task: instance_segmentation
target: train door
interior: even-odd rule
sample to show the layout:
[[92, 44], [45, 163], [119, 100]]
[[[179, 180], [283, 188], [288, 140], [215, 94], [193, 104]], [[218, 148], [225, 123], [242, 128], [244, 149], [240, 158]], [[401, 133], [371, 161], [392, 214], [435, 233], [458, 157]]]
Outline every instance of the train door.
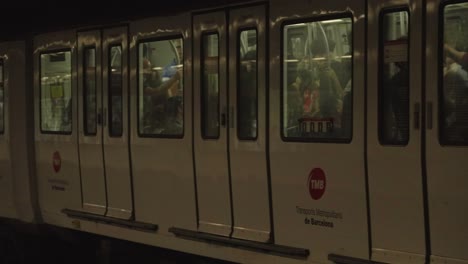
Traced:
[[79, 116], [79, 146], [81, 175], [83, 202], [83, 209], [96, 214], [104, 215], [107, 208], [107, 201], [103, 149], [103, 122], [101, 61], [102, 56], [101, 41], [101, 31], [93, 31], [91, 32], [78, 32], [78, 87], [79, 101], [79, 113], [84, 113]]
[[128, 118], [128, 82], [127, 27], [120, 27], [88, 32], [78, 33], [79, 45], [79, 67], [78, 71], [80, 100], [80, 129], [80, 155], [83, 198], [83, 208], [91, 212], [117, 218], [130, 219], [133, 213], [129, 153]]
[[386, 1], [368, 0], [368, 13], [367, 102], [367, 156], [369, 187], [369, 196], [372, 245], [372, 260], [385, 262], [412, 263], [425, 263], [426, 252], [425, 215], [423, 190], [422, 147], [422, 137], [423, 129], [421, 125], [422, 97], [422, 85], [421, 80], [423, 68], [422, 59], [422, 24], [423, 4], [421, 0]]
[[195, 129], [194, 133], [195, 149], [195, 161], [200, 231], [238, 238], [265, 242], [270, 240], [270, 214], [267, 170], [266, 139], [266, 106], [265, 39], [266, 33], [265, 6], [259, 5], [195, 15], [193, 19], [194, 45], [194, 85]]
[[366, 1], [288, 1], [271, 1], [270, 14], [270, 104], [269, 108], [270, 126], [270, 157], [275, 243], [310, 249], [309, 261], [322, 262], [332, 260], [336, 255], [364, 259], [369, 258], [368, 224], [364, 146], [365, 138], [365, 20]]
[[135, 210], [135, 220], [150, 223], [157, 223], [159, 227], [159, 232], [166, 232], [171, 227], [186, 228], [192, 230], [196, 230], [196, 211], [193, 164], [192, 105], [192, 61], [191, 14], [186, 13], [175, 16], [158, 17], [133, 22], [130, 27], [131, 41], [130, 46], [131, 74], [131, 100], [130, 104], [131, 124], [131, 147]]
[[468, 1], [453, 1], [427, 0], [426, 29], [426, 59], [425, 66], [426, 108], [425, 115], [426, 137], [425, 144], [429, 214], [431, 257], [431, 263], [468, 263], [468, 202], [468, 193], [465, 188], [468, 184], [467, 166], [468, 148], [468, 47]]

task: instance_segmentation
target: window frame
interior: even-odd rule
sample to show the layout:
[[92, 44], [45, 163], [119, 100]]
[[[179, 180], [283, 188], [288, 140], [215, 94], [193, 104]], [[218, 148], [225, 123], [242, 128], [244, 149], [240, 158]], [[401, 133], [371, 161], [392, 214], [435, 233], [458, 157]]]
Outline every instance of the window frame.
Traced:
[[[245, 27], [239, 27], [237, 30], [237, 36], [236, 43], [237, 47], [236, 56], [236, 68], [237, 72], [236, 77], [236, 85], [237, 83], [236, 92], [236, 120], [237, 124], [236, 128], [236, 132], [238, 140], [245, 141], [257, 141], [258, 137], [258, 133], [259, 127], [258, 129], [259, 120], [258, 122], [259, 102], [258, 98], [259, 96], [259, 91], [258, 82], [259, 78], [258, 55], [258, 26], [247, 26]], [[257, 46], [256, 55], [256, 98], [256, 113], [255, 117], [257, 122], [257, 126], [255, 132], [255, 137], [244, 137], [240, 135], [240, 116], [239, 112], [240, 100], [240, 78], [241, 76], [240, 71], [241, 67], [240, 62], [240, 39], [242, 32], [250, 31], [251, 30], [255, 30], [256, 36], [256, 48]]]
[[379, 30], [378, 43], [378, 80], [377, 97], [378, 95], [377, 104], [378, 117], [377, 124], [377, 133], [379, 144], [383, 146], [387, 146], [404, 147], [408, 145], [411, 138], [411, 75], [409, 75], [408, 84], [408, 138], [404, 142], [398, 143], [383, 140], [383, 119], [384, 113], [383, 109], [384, 101], [383, 95], [384, 71], [383, 72], [384, 66], [383, 55], [384, 51], [383, 44], [384, 40], [384, 36], [382, 26], [383, 26], [384, 16], [392, 13], [405, 12], [408, 14], [407, 56], [407, 61], [409, 69], [410, 71], [411, 67], [411, 20], [411, 15], [409, 7], [406, 5], [401, 5], [399, 6], [394, 6], [381, 9], [379, 13], [379, 22], [378, 26]]
[[[282, 22], [280, 32], [281, 36], [280, 45], [280, 87], [279, 91], [280, 95], [280, 135], [283, 142], [310, 143], [332, 143], [349, 144], [353, 141], [354, 117], [354, 62], [355, 58], [354, 53], [354, 26], [355, 20], [353, 14], [350, 12], [342, 12], [342, 13], [319, 15], [317, 16], [286, 20]], [[351, 46], [350, 44], [351, 56], [351, 97], [350, 112], [351, 110], [350, 130], [349, 137], [345, 138], [318, 138], [296, 137], [287, 137], [284, 132], [284, 92], [286, 88], [284, 86], [284, 40], [285, 26], [303, 23], [310, 23], [319, 22], [336, 19], [343, 19], [347, 18], [351, 20], [350, 27], [351, 25]]]
[[[107, 83], [108, 87], [107, 88], [107, 107], [108, 111], [107, 115], [108, 121], [108, 136], [112, 138], [121, 138], [124, 134], [124, 90], [123, 92], [124, 84], [123, 73], [124, 69], [123, 62], [124, 56], [123, 51], [123, 47], [122, 43], [114, 43], [109, 45], [107, 51], [108, 58], [108, 62], [107, 67], [108, 65], [107, 74], [108, 78]], [[112, 87], [111, 82], [112, 84], [112, 64], [111, 66], [112, 61], [111, 50], [115, 47], [120, 47], [121, 55], [120, 53], [121, 66], [120, 64], [121, 72], [121, 103], [122, 107], [121, 112], [122, 127], [120, 133], [112, 133], [112, 116], [113, 112], [112, 101], [112, 95], [111, 91]]]
[[185, 76], [185, 55], [185, 47], [186, 43], [183, 34], [179, 33], [179, 34], [152, 37], [139, 39], [136, 43], [136, 64], [137, 94], [137, 101], [136, 105], [137, 115], [137, 133], [138, 137], [143, 138], [154, 138], [177, 139], [183, 139], [185, 135], [185, 100], [186, 78], [184, 75], [182, 84], [183, 88], [183, 96], [182, 101], [183, 107], [182, 111], [183, 111], [182, 133], [177, 135], [173, 134], [155, 134], [141, 133], [140, 128], [141, 117], [140, 114], [140, 102], [141, 98], [140, 85], [140, 67], [139, 69], [140, 61], [140, 45], [143, 44], [160, 41], [166, 41], [170, 40], [181, 39], [182, 43], [183, 55], [181, 59], [183, 66], [183, 73]]
[[[71, 48], [61, 48], [57, 49], [53, 49], [38, 53], [39, 59], [38, 58], [39, 68], [39, 107], [39, 128], [41, 134], [62, 135], [72, 135], [74, 129], [73, 125], [74, 121], [73, 110], [73, 92], [74, 94], [73, 87], [73, 53]], [[65, 53], [66, 52], [70, 52], [70, 80], [71, 102], [70, 100], [72, 110], [71, 119], [70, 124], [71, 122], [71, 127], [69, 132], [67, 131], [54, 131], [44, 130], [42, 126], [43, 125], [42, 112], [42, 59], [42, 55], [48, 55], [56, 53], [61, 53], [61, 52]]]
[[87, 45], [83, 47], [83, 63], [82, 67], [83, 73], [83, 121], [84, 132], [83, 130], [85, 136], [96, 136], [99, 128], [98, 127], [99, 122], [98, 111], [98, 102], [97, 98], [98, 90], [97, 92], [98, 87], [96, 84], [94, 93], [96, 101], [96, 106], [95, 110], [96, 122], [96, 131], [93, 133], [89, 133], [87, 127], [87, 120], [88, 122], [87, 113], [87, 94], [86, 92], [88, 89], [86, 85], [86, 80], [87, 74], [85, 73], [86, 51], [94, 49], [95, 53], [95, 63], [94, 78], [97, 82], [97, 62], [96, 57], [97, 53], [97, 49], [96, 45]]

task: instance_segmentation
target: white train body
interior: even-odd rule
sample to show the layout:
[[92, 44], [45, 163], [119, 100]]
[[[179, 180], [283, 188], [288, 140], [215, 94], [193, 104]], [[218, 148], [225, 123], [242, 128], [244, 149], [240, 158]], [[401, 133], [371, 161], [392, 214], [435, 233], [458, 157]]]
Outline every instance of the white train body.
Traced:
[[[459, 73], [457, 85], [446, 80], [444, 43], [462, 50], [468, 47], [468, 2], [435, 0], [349, 1], [270, 0], [132, 21], [115, 26], [97, 26], [35, 35], [31, 43], [23, 41], [0, 43], [2, 128], [0, 138], [0, 217], [35, 224], [41, 223], [240, 263], [468, 263], [468, 164], [468, 99], [468, 76], [460, 60], [449, 66]], [[159, 76], [158, 87], [150, 87], [151, 76]]]

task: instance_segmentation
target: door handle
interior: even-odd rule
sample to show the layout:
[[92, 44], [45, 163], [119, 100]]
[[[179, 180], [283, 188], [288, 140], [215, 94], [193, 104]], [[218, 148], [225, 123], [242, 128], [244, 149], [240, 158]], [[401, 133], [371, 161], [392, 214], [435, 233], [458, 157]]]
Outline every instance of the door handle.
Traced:
[[102, 112], [102, 108], [99, 108], [97, 116], [97, 124], [102, 126], [103, 124]]
[[413, 115], [414, 121], [413, 119], [414, 125], [414, 129], [419, 130], [420, 128], [420, 103], [415, 103], [414, 108], [414, 117]]
[[221, 126], [225, 127], [226, 125], [226, 121], [227, 117], [226, 119], [226, 113], [222, 113], [221, 116]]
[[104, 108], [102, 118], [102, 123], [104, 127], [108, 124], [106, 124], [107, 122], [106, 123], [107, 117], [107, 110], [108, 109]]
[[433, 128], [433, 122], [432, 118], [433, 114], [433, 104], [432, 102], [428, 102], [427, 105], [427, 129], [430, 130]]
[[230, 128], [234, 128], [235, 124], [234, 125], [235, 121], [235, 110], [234, 106], [232, 106], [230, 107], [229, 118]]
[[221, 115], [221, 126], [226, 127], [228, 119], [227, 111], [227, 107], [223, 107], [223, 109]]

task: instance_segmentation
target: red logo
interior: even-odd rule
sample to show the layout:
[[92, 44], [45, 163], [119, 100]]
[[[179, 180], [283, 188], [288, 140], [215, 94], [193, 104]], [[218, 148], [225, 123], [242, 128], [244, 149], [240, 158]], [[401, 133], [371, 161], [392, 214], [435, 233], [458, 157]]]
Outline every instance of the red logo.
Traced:
[[309, 193], [312, 199], [317, 200], [319, 200], [323, 195], [325, 191], [326, 187], [326, 179], [324, 171], [320, 168], [313, 168], [309, 175], [308, 181]]
[[58, 151], [57, 151], [53, 153], [53, 166], [54, 170], [56, 173], [60, 171], [61, 167], [61, 159], [60, 155]]

